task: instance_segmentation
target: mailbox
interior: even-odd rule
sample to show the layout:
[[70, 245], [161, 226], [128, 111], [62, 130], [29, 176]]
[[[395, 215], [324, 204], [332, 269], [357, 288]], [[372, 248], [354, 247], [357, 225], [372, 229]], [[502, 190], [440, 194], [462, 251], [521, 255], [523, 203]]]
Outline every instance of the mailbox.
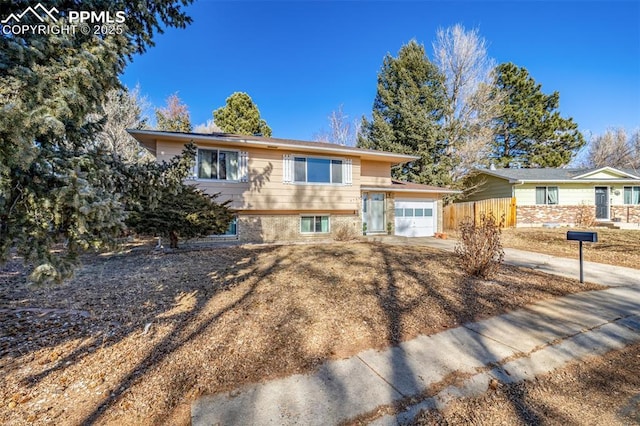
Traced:
[[583, 242], [597, 243], [597, 232], [571, 231], [567, 231], [567, 240], [579, 242], [579, 251], [580, 273], [580, 283], [584, 283], [583, 266]]
[[584, 242], [593, 242], [593, 243], [597, 242], [597, 232], [592, 232], [572, 231], [567, 231], [567, 240], [577, 241]]

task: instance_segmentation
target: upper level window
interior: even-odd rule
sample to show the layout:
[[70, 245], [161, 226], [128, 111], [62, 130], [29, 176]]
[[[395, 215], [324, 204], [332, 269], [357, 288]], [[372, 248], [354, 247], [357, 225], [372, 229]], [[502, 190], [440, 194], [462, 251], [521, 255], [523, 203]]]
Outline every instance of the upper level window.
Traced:
[[640, 205], [640, 186], [624, 186], [624, 204], [629, 205]]
[[321, 183], [343, 183], [343, 172], [342, 174], [343, 161], [330, 159], [303, 157], [294, 157], [294, 182]]
[[285, 154], [283, 157], [283, 183], [289, 184], [294, 183], [324, 184], [333, 185], [352, 185], [352, 160], [347, 158], [326, 158], [298, 155]]
[[541, 204], [558, 205], [558, 186], [552, 186], [546, 187], [536, 187], [536, 204]]
[[235, 151], [228, 151], [213, 149], [198, 149], [197, 177], [203, 179], [211, 179], [235, 181], [239, 180], [239, 153]]

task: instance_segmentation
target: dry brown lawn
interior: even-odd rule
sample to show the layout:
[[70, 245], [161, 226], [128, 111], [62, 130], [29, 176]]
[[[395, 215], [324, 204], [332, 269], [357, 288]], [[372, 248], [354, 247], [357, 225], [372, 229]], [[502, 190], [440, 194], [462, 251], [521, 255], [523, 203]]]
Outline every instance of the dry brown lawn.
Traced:
[[429, 410], [421, 413], [412, 423], [416, 426], [436, 425], [440, 426], [467, 425], [595, 425], [622, 426], [640, 424], [640, 344], [636, 344], [620, 350], [611, 352], [601, 357], [591, 357], [581, 361], [575, 361], [565, 367], [546, 374], [533, 381], [510, 385], [502, 385], [494, 391], [490, 390], [482, 397], [452, 401], [443, 411]]
[[[640, 230], [620, 230], [601, 228], [589, 229], [571, 228], [571, 230], [577, 230], [594, 231], [598, 233], [598, 243], [583, 243], [584, 260], [640, 269]], [[564, 257], [577, 258], [579, 253], [578, 242], [565, 240], [568, 228], [516, 228], [503, 230], [502, 238], [503, 246]]]
[[367, 348], [382, 348], [422, 334], [429, 334], [511, 310], [539, 300], [600, 287], [504, 265], [496, 279], [488, 281], [467, 278], [460, 273], [455, 255], [424, 247], [392, 246], [370, 243], [339, 243], [316, 245], [222, 247], [159, 252], [144, 248], [117, 254], [88, 256], [75, 278], [60, 287], [28, 288], [19, 262], [8, 263], [0, 273], [0, 424], [183, 424], [188, 424], [190, 404], [200, 394], [228, 391], [242, 385], [313, 370], [326, 360], [351, 356]]

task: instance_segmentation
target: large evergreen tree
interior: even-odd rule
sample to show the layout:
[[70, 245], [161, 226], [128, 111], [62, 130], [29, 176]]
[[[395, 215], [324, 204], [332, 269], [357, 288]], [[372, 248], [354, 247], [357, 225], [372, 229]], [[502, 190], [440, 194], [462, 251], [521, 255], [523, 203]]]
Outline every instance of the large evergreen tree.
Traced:
[[493, 157], [497, 165], [508, 167], [514, 163], [518, 163], [523, 167], [558, 167], [568, 164], [573, 156], [585, 143], [583, 136], [577, 129], [577, 125], [572, 118], [561, 118], [559, 111], [559, 95], [557, 91], [549, 95], [545, 95], [525, 68], [509, 63], [498, 65], [496, 72], [496, 79], [494, 85], [494, 94], [501, 97], [501, 109], [500, 116], [494, 120], [494, 138]]
[[[121, 87], [118, 77], [130, 59], [153, 45], [153, 35], [167, 27], [184, 27], [191, 21], [181, 8], [192, 0], [159, 0], [151, 1], [91, 0], [90, 9], [96, 11], [124, 11], [126, 21], [120, 34], [96, 35], [77, 31], [25, 32], [0, 36], [0, 191], [0, 262], [7, 261], [14, 247], [26, 264], [35, 265], [33, 278], [43, 280], [58, 280], [70, 274], [81, 250], [100, 247], [110, 242], [123, 228], [127, 205], [140, 191], [153, 198], [154, 183], [176, 181], [172, 171], [161, 166], [145, 168], [136, 166], [124, 167], [93, 141], [102, 123], [87, 118], [99, 112], [109, 90]], [[40, 24], [39, 19], [32, 14], [21, 15], [28, 3], [22, 2], [3, 2], [1, 9], [3, 18], [13, 14], [22, 16], [20, 24]], [[40, 1], [47, 8], [54, 6], [62, 12], [68, 10], [87, 10], [87, 3], [81, 0], [53, 1]], [[61, 13], [57, 22], [50, 21], [49, 25], [68, 25], [67, 17]], [[59, 251], [50, 250], [59, 243]]]
[[267, 137], [272, 136], [272, 131], [264, 119], [262, 119], [258, 108], [249, 95], [243, 92], [235, 92], [226, 99], [226, 105], [213, 111], [214, 123], [225, 132], [243, 135], [261, 135]]
[[426, 55], [424, 47], [413, 40], [407, 44], [402, 46], [396, 58], [389, 54], [384, 58], [382, 68], [378, 75], [377, 92], [374, 102], [371, 122], [364, 118], [358, 142], [359, 147], [388, 151], [419, 156], [418, 160], [393, 168], [393, 177], [418, 183], [440, 185], [449, 184], [449, 162], [445, 153], [446, 145], [442, 137], [441, 122], [446, 105], [443, 78], [435, 65], [430, 62]]

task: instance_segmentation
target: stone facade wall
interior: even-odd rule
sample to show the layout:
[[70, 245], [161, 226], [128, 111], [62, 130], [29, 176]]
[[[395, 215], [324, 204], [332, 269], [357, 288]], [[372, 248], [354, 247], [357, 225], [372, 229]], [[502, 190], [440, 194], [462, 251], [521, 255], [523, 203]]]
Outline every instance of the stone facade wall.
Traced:
[[[593, 215], [595, 206], [588, 206], [536, 205], [534, 206], [517, 206], [517, 226], [523, 226], [547, 223], [555, 223], [565, 225], [575, 225], [581, 213], [585, 211]], [[618, 218], [624, 223], [640, 223], [640, 206], [611, 206], [611, 219]]]
[[385, 197], [385, 220], [386, 222], [385, 227], [385, 231], [391, 235], [395, 235], [395, 194], [391, 193], [387, 193]]
[[612, 206], [611, 211], [611, 218], [619, 218], [621, 223], [640, 223], [640, 205], [636, 205], [632, 206]]
[[517, 226], [548, 223], [569, 224], [575, 224], [578, 215], [580, 211], [580, 206], [542, 205], [537, 205], [533, 206], [517, 206]]
[[330, 215], [330, 233], [304, 234], [300, 233], [300, 215], [238, 215], [238, 240], [242, 242], [255, 242], [300, 241], [326, 240], [333, 239], [336, 232], [342, 227], [352, 228], [355, 235], [362, 235], [362, 225], [361, 218], [356, 215]]

